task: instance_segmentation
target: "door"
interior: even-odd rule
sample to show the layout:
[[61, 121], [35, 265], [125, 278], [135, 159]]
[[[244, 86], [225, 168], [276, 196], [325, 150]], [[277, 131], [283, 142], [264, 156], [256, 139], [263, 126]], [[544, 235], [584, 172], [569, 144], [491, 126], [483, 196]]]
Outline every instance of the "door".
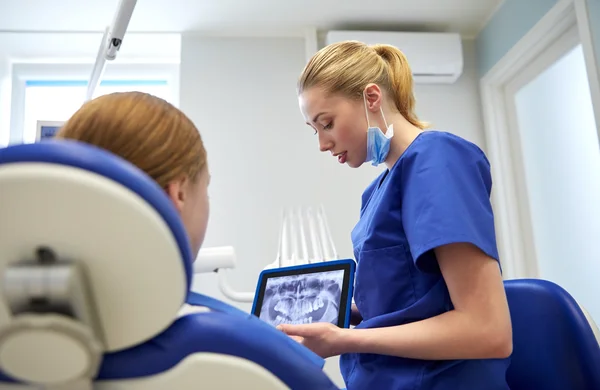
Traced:
[[522, 266], [528, 276], [542, 278], [555, 282], [571, 293], [578, 302], [587, 308], [596, 322], [600, 322], [600, 257], [600, 151], [589, 85], [583, 53], [576, 27], [552, 45], [507, 86], [505, 92], [519, 193], [520, 205], [528, 236], [528, 262]]

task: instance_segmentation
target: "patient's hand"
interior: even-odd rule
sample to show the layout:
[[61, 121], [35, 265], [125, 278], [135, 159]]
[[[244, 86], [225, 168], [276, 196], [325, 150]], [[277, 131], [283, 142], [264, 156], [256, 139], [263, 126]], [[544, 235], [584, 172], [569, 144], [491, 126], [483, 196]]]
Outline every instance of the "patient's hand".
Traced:
[[350, 324], [350, 325], [355, 326], [359, 324], [363, 319], [356, 305], [353, 303], [351, 307]]

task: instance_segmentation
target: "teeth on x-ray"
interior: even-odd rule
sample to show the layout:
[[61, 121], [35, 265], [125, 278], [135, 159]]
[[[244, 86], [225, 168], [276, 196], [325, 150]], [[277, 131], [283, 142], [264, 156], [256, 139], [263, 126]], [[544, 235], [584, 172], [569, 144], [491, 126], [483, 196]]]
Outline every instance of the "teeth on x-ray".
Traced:
[[297, 317], [305, 315], [322, 308], [325, 304], [321, 296], [317, 296], [312, 302], [308, 301], [301, 301], [296, 304], [293, 303], [292, 300], [279, 300], [275, 306], [275, 310], [285, 315], [293, 317]]
[[264, 320], [276, 326], [282, 323], [293, 324], [305, 324], [315, 322], [329, 322], [337, 325], [339, 310], [339, 306], [344, 270], [312, 274], [288, 276], [270, 279], [267, 281], [266, 292], [260, 316]]

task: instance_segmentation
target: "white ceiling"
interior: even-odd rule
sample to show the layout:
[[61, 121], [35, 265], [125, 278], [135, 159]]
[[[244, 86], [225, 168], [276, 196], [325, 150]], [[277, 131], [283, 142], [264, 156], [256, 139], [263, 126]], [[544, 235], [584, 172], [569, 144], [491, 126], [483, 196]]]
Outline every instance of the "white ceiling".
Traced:
[[[466, 36], [473, 36], [479, 31], [502, 0], [138, 0], [128, 31], [162, 32], [199, 31], [210, 32], [245, 31], [252, 33], [267, 31], [288, 31], [314, 27], [323, 30], [340, 28], [392, 30], [433, 31], [447, 31], [460, 32]], [[111, 22], [119, 0], [0, 0], [0, 31], [101, 31]]]

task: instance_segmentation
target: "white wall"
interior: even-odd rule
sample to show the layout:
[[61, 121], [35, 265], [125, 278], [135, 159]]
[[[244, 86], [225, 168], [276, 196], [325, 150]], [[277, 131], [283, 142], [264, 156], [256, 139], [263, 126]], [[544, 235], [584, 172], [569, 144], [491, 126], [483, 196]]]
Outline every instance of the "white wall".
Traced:
[[[305, 41], [301, 38], [209, 38], [185, 34], [182, 38], [180, 106], [197, 125], [206, 144], [212, 178], [210, 189], [211, 201], [211, 215], [205, 246], [234, 245], [238, 256], [238, 266], [229, 279], [235, 290], [253, 292], [256, 287], [257, 276], [263, 268], [274, 260], [277, 250], [280, 211], [283, 206], [324, 204], [337, 248], [341, 257], [353, 257], [350, 233], [358, 218], [362, 191], [382, 169], [367, 165], [357, 171], [341, 165], [328, 154], [319, 152], [316, 138], [300, 115], [295, 89], [296, 81], [306, 62]], [[416, 89], [419, 114], [439, 129], [455, 132], [479, 144], [484, 144], [473, 41], [467, 41], [465, 47], [465, 73], [455, 85], [419, 85]], [[225, 300], [218, 288], [216, 275], [209, 274], [196, 277], [193, 289]], [[329, 359], [326, 371], [342, 385], [336, 359]], [[252, 305], [233, 303], [247, 311]]]
[[10, 64], [6, 59], [6, 55], [1, 52], [3, 52], [1, 42], [0, 44], [0, 147], [8, 145], [10, 129], [11, 94], [12, 93], [11, 82], [11, 73]]
[[600, 248], [597, 243], [600, 236], [600, 155], [594, 115], [582, 49], [580, 45], [520, 90], [515, 96], [529, 200], [531, 211], [540, 277], [558, 283], [586, 307], [596, 322], [600, 322], [600, 286], [598, 279], [600, 272]]
[[431, 123], [433, 129], [447, 131], [463, 137], [476, 144], [485, 150], [485, 142], [481, 109], [481, 102], [479, 92], [479, 78], [477, 68], [475, 44], [473, 40], [463, 40], [464, 69], [463, 76], [453, 85], [416, 85], [415, 92], [417, 103], [417, 112], [420, 118]]

